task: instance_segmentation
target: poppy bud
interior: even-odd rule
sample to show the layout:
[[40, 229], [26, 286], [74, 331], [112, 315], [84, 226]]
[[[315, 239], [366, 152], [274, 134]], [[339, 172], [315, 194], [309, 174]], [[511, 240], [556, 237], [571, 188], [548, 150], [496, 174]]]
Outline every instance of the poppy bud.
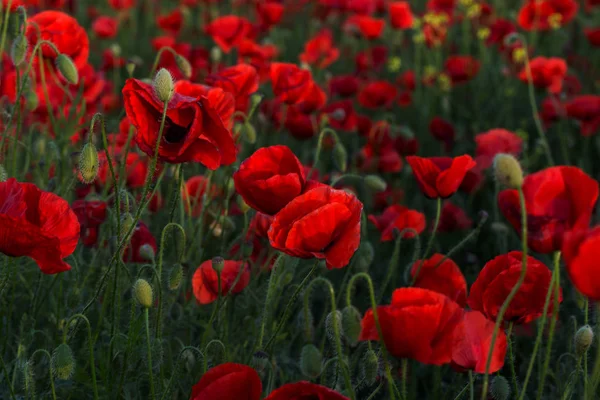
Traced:
[[338, 335], [342, 330], [342, 315], [340, 311], [336, 309], [335, 314], [335, 326], [334, 323], [334, 313], [332, 312], [329, 313], [326, 318], [326, 331], [328, 338], [334, 342], [337, 330]]
[[490, 386], [490, 393], [491, 397], [495, 400], [508, 400], [510, 396], [511, 392], [511, 388], [507, 379], [500, 375], [496, 375], [493, 379]]
[[72, 375], [75, 369], [75, 362], [72, 350], [66, 343], [61, 343], [55, 350], [53, 354], [52, 361], [52, 368], [57, 378], [61, 380], [68, 380]]
[[139, 247], [139, 254], [142, 259], [150, 261], [154, 261], [155, 257], [155, 252], [153, 247], [149, 244], [145, 244]]
[[248, 212], [251, 208], [244, 200], [241, 196], [238, 196], [236, 200], [241, 212], [244, 214]]
[[374, 259], [374, 251], [373, 247], [370, 242], [365, 241], [360, 245], [356, 262], [356, 269], [360, 272], [367, 272]]
[[153, 290], [150, 284], [144, 279], [138, 279], [135, 283], [133, 289], [135, 297], [137, 301], [141, 306], [145, 308], [149, 308], [152, 306], [153, 298]]
[[252, 124], [251, 124], [247, 122], [243, 125], [243, 128], [242, 133], [245, 140], [250, 144], [254, 144], [256, 141], [257, 136], [256, 131]]
[[128, 62], [126, 65], [126, 70], [129, 76], [129, 77], [133, 77], [133, 74], [135, 70], [136, 66], [136, 64], [132, 62]]
[[120, 239], [124, 238], [126, 234], [130, 231], [132, 226], [134, 222], [133, 217], [129, 212], [127, 212], [122, 215], [121, 220], [121, 224]]
[[31, 111], [36, 109], [38, 107], [39, 103], [39, 99], [37, 95], [34, 91], [29, 90], [25, 92], [25, 104], [27, 109]]
[[212, 61], [215, 63], [219, 63], [222, 57], [222, 52], [220, 48], [216, 46], [211, 49], [210, 54], [211, 61]]
[[381, 192], [386, 190], [387, 185], [385, 181], [380, 177], [376, 175], [367, 175], [364, 179], [364, 181], [367, 187], [372, 190], [376, 192]]
[[0, 182], [5, 182], [8, 178], [7, 172], [5, 168], [1, 163], [0, 166]]
[[256, 108], [261, 102], [264, 96], [258, 93], [256, 93], [250, 96], [250, 98], [252, 108]]
[[583, 356], [587, 351], [590, 347], [593, 342], [594, 337], [594, 333], [589, 325], [584, 325], [576, 332], [575, 337], [575, 353], [578, 358]]
[[169, 290], [173, 291], [177, 290], [180, 286], [182, 282], [184, 273], [183, 268], [181, 264], [175, 264], [172, 268], [169, 274], [168, 281], [168, 286]]
[[362, 376], [365, 380], [365, 383], [370, 386], [374, 384], [376, 380], [378, 375], [379, 365], [379, 359], [376, 353], [372, 350], [368, 350], [365, 354], [361, 363], [361, 372]]
[[27, 12], [25, 7], [24, 6], [21, 6], [17, 7], [18, 24], [19, 32], [24, 25], [25, 27], [25, 24], [27, 20]]
[[360, 312], [353, 306], [346, 306], [342, 311], [342, 333], [348, 344], [352, 347], [356, 346], [358, 342], [359, 337], [361, 330], [361, 320], [362, 320]]
[[175, 59], [176, 63], [179, 69], [182, 73], [186, 79], [190, 79], [192, 75], [192, 67], [189, 61], [184, 57], [178, 54], [175, 57]]
[[269, 362], [269, 358], [268, 354], [263, 351], [258, 351], [253, 354], [252, 361], [252, 367], [260, 373], [262, 373], [265, 369]]
[[79, 80], [79, 77], [77, 69], [74, 63], [70, 57], [66, 55], [61, 53], [56, 57], [55, 62], [56, 67], [66, 80], [71, 84], [77, 84]]
[[520, 189], [523, 183], [523, 172], [521, 166], [514, 156], [507, 154], [499, 154], [495, 156], [493, 164], [495, 179], [502, 185], [511, 189]]
[[96, 178], [98, 173], [99, 167], [99, 160], [98, 153], [94, 145], [91, 141], [85, 144], [80, 154], [79, 161], [79, 166], [80, 178], [82, 182], [88, 184], [93, 182]]
[[25, 59], [27, 53], [28, 43], [24, 35], [20, 35], [15, 38], [12, 44], [10, 55], [12, 61], [15, 66], [19, 66]]
[[316, 378], [321, 374], [322, 370], [322, 355], [318, 348], [312, 344], [307, 344], [302, 348], [300, 360], [300, 368], [302, 373], [306, 376], [312, 379]]
[[345, 172], [347, 168], [347, 152], [343, 144], [339, 142], [337, 142], [333, 150], [333, 156], [335, 164], [337, 167], [341, 172]]
[[217, 272], [217, 274], [220, 274], [224, 267], [224, 259], [221, 257], [217, 256], [212, 259], [212, 267], [215, 272]]
[[173, 78], [170, 72], [166, 68], [161, 68], [157, 73], [154, 79], [153, 85], [156, 93], [160, 101], [166, 103], [170, 101], [173, 95], [174, 91], [174, 87]]

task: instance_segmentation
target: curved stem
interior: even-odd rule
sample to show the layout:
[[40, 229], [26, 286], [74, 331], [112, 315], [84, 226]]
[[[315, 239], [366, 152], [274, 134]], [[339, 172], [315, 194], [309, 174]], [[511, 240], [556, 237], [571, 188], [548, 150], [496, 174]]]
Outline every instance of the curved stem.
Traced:
[[[88, 318], [81, 314], [76, 314], [70, 317], [66, 325], [68, 327], [73, 320], [79, 318], [83, 319], [85, 322], [87, 327], [88, 339], [89, 355], [90, 359], [89, 359], [91, 371], [93, 388], [94, 394], [94, 399], [96, 400], [99, 398], [97, 384], [95, 365], [94, 354], [94, 345], [92, 337], [92, 332], [91, 325]], [[63, 341], [66, 342], [66, 329], [63, 334]]]
[[410, 286], [413, 286], [417, 279], [421, 269], [428, 256], [433, 244], [439, 224], [440, 219], [441, 215], [442, 205], [442, 199], [438, 197], [436, 205], [436, 215], [433, 230], [420, 263], [419, 264], [412, 279]]
[[150, 334], [149, 321], [149, 309], [145, 307], [144, 312], [145, 321], [146, 335], [147, 342], [148, 362], [149, 382], [150, 386], [151, 398], [153, 400], [155, 399], [155, 393], [153, 376], [152, 357], [152, 350]]
[[205, 356], [200, 350], [195, 347], [191, 346], [186, 346], [181, 350], [174, 366], [174, 370], [170, 378], [167, 386], [160, 400], [165, 400], [169, 394], [171, 387], [173, 383], [174, 379], [178, 372], [179, 362], [180, 362], [185, 351], [194, 351], [202, 357], [202, 361], [204, 362]]
[[307, 176], [311, 176], [312, 173], [315, 168], [319, 169], [318, 168], [318, 164], [320, 159], [320, 155], [322, 150], [322, 143], [324, 138], [326, 134], [331, 134], [334, 138], [336, 142], [340, 140], [339, 139], [336, 133], [333, 129], [329, 128], [324, 128], [320, 133], [319, 135], [316, 152], [315, 153], [315, 158], [313, 164], [308, 173]]
[[47, 356], [49, 361], [49, 370], [50, 384], [52, 395], [53, 400], [57, 399], [55, 390], [54, 379], [54, 373], [52, 365], [52, 357], [48, 351], [44, 349], [38, 349], [32, 354], [30, 359], [33, 360], [35, 356], [37, 353], [41, 353]]

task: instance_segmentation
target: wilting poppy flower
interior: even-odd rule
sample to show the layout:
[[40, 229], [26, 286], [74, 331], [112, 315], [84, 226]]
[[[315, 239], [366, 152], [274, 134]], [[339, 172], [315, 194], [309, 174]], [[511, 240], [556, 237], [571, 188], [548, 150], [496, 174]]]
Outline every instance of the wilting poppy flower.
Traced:
[[[30, 49], [34, 48], [38, 40], [38, 27], [40, 34], [40, 39], [52, 42], [57, 48], [59, 52], [68, 56], [72, 59], [77, 68], [82, 68], [87, 62], [89, 54], [89, 40], [85, 29], [79, 25], [77, 21], [68, 14], [58, 11], [43, 11], [29, 18], [26, 31], [26, 35], [29, 43]], [[50, 46], [46, 45], [41, 46], [43, 58], [49, 60], [52, 67], [54, 66], [54, 60], [58, 55]]]
[[450, 78], [453, 84], [457, 84], [470, 81], [478, 72], [480, 68], [480, 62], [476, 59], [470, 56], [464, 56], [456, 55], [448, 57], [445, 63], [445, 71]]
[[99, 38], [104, 39], [111, 39], [115, 37], [117, 33], [118, 23], [116, 19], [111, 17], [105, 16], [99, 16], [94, 22], [92, 26], [93, 31]]
[[[190, 178], [186, 181], [181, 194], [183, 203], [188, 213], [193, 217], [200, 217], [203, 208], [202, 199], [207, 189], [208, 183], [208, 179], [202, 175], [198, 175]], [[217, 194], [217, 188], [213, 183], [209, 190], [209, 195], [213, 196]]]
[[[471, 287], [468, 302], [469, 307], [484, 314], [489, 319], [495, 322], [499, 311], [506, 298], [519, 279], [521, 273], [523, 254], [519, 251], [513, 251], [509, 253], [498, 256], [488, 262], [480, 272], [476, 280]], [[511, 302], [503, 317], [504, 322], [513, 322], [517, 324], [524, 324], [532, 321], [543, 315], [544, 304], [551, 280], [551, 272], [543, 263], [528, 255], [526, 276], [523, 284]], [[551, 314], [553, 299], [549, 306], [548, 313]], [[562, 289], [559, 301], [562, 302]]]
[[476, 151], [476, 159], [478, 167], [485, 169], [493, 165], [493, 160], [496, 155], [501, 153], [508, 154], [518, 157], [522, 150], [522, 144], [523, 140], [516, 134], [505, 129], [499, 129], [493, 129], [475, 136], [475, 141], [477, 146]]
[[527, 31], [535, 30], [544, 31], [553, 28], [558, 28], [567, 24], [574, 18], [577, 12], [578, 6], [576, 0], [527, 0], [520, 10], [517, 19], [519, 26]]
[[466, 306], [467, 296], [467, 284], [465, 278], [457, 264], [449, 258], [447, 258], [442, 254], [437, 253], [425, 260], [417, 260], [413, 265], [411, 269], [411, 277], [415, 280], [413, 286], [434, 291], [445, 295], [462, 307]]
[[274, 93], [278, 100], [288, 105], [295, 104], [302, 100], [307, 94], [314, 84], [311, 74], [308, 70], [301, 69], [297, 65], [288, 63], [272, 63], [270, 73]]
[[[550, 253], [561, 249], [563, 235], [579, 223], [588, 225], [599, 193], [598, 183], [577, 167], [562, 166], [548, 168], [525, 177], [523, 187], [527, 213], [527, 234], [528, 246], [534, 251], [542, 253]], [[521, 214], [518, 190], [503, 190], [498, 197], [498, 205], [502, 213], [520, 235], [521, 231]]]
[[269, 240], [273, 247], [289, 255], [301, 258], [309, 258], [314, 257], [325, 260], [329, 269], [345, 267], [360, 244], [360, 232], [361, 216], [363, 205], [355, 196], [342, 190], [335, 190], [328, 186], [320, 186], [305, 193], [291, 201], [275, 215], [269, 233]]
[[397, 95], [397, 88], [389, 82], [381, 80], [383, 81], [376, 81], [368, 83], [360, 92], [358, 98], [359, 103], [366, 108], [373, 109], [382, 107], [384, 108], [390, 106]]
[[[452, 366], [459, 371], [470, 370], [482, 374], [486, 372], [486, 366], [494, 330], [495, 326], [495, 322], [489, 320], [481, 313], [477, 311], [466, 311], [463, 316], [463, 320], [457, 329], [453, 346], [452, 357]], [[507, 347], [507, 337], [503, 330], [499, 330], [497, 334], [492, 353], [492, 359], [490, 364], [489, 373], [494, 373], [500, 370], [504, 364]]]
[[[415, 210], [408, 209], [404, 206], [395, 204], [386, 208], [382, 214], [378, 216], [372, 215], [368, 216], [369, 221], [372, 222], [381, 233], [381, 242], [394, 240], [394, 230], [401, 232], [405, 229], [410, 228], [416, 231], [417, 236], [425, 229], [426, 223], [426, 219], [424, 214]], [[403, 233], [403, 238], [414, 238], [416, 233], [411, 230]]]
[[600, 301], [600, 280], [597, 271], [600, 243], [600, 227], [598, 226], [591, 229], [586, 225], [582, 225], [565, 234], [563, 240], [562, 253], [570, 279], [579, 292], [592, 300], [596, 301]]
[[259, 374], [252, 368], [243, 364], [229, 363], [225, 363], [212, 368], [202, 375], [201, 379], [193, 386], [190, 398], [190, 400], [231, 399], [238, 399], [259, 400], [262, 393], [262, 384]]
[[412, 27], [413, 23], [413, 16], [412, 12], [410, 8], [410, 4], [406, 1], [395, 1], [389, 3], [389, 12], [391, 24], [393, 28], [398, 29], [408, 29]]
[[333, 36], [330, 30], [326, 29], [322, 29], [316, 36], [306, 42], [304, 47], [304, 51], [300, 56], [301, 61], [311, 65], [314, 65], [318, 68], [322, 69], [326, 68], [339, 58], [339, 50], [334, 45], [333, 40]]
[[429, 127], [429, 131], [433, 137], [443, 143], [446, 151], [449, 152], [454, 144], [455, 136], [455, 130], [452, 124], [438, 116], [435, 116], [430, 122]]
[[42, 191], [33, 184], [17, 182], [13, 177], [4, 182], [0, 182], [0, 252], [10, 257], [29, 257], [36, 261], [41, 271], [46, 274], [53, 274], [69, 270], [71, 266], [62, 260], [72, 254], [76, 248], [80, 233], [80, 226], [76, 215], [71, 209], [66, 201], [53, 193]]
[[295, 198], [305, 191], [307, 183], [302, 164], [290, 149], [282, 144], [259, 149], [242, 163], [233, 177], [236, 189], [248, 205], [258, 211], [270, 215], [274, 215]]
[[131, 237], [130, 242], [126, 248], [123, 255], [123, 262], [140, 263], [145, 263], [151, 261], [142, 250], [142, 246], [148, 245], [156, 255], [157, 249], [157, 245], [156, 240], [145, 223], [139, 221], [136, 227], [135, 227]]
[[[384, 341], [387, 349], [394, 357], [413, 359], [425, 364], [442, 365], [451, 362], [454, 337], [454, 332], [461, 322], [463, 311], [459, 305], [446, 296], [427, 289], [417, 288], [400, 288], [393, 292], [391, 304], [377, 307], [377, 311]], [[380, 340], [374, 321], [373, 310], [369, 309], [365, 314], [361, 324], [362, 328], [359, 340]]]
[[264, 400], [305, 400], [309, 399], [316, 400], [348, 400], [348, 398], [331, 389], [327, 388], [327, 387], [305, 381], [286, 384], [270, 393], [270, 395]]
[[[546, 88], [551, 93], [555, 94], [560, 93], [567, 70], [567, 64], [562, 58], [554, 58], [536, 57], [530, 61], [531, 78], [533, 85], [539, 88]], [[526, 83], [530, 82], [526, 67], [519, 73], [519, 79]]]
[[[198, 162], [213, 170], [222, 165], [229, 165], [236, 160], [236, 149], [231, 133], [226, 127], [221, 115], [233, 114], [233, 97], [219, 88], [213, 88], [205, 95], [191, 97], [175, 92], [167, 107], [167, 113], [163, 135], [157, 156], [160, 161], [172, 163]], [[125, 109], [130, 122], [136, 129], [135, 139], [140, 149], [150, 156], [154, 156], [164, 105], [157, 97], [152, 86], [135, 79], [128, 79], [123, 90]], [[222, 111], [218, 108], [229, 95], [227, 110]]]
[[245, 18], [233, 15], [225, 15], [214, 20], [209, 24], [205, 28], [207, 34], [211, 36], [215, 42], [225, 53], [229, 53], [231, 49], [239, 45], [243, 39], [248, 36], [252, 29], [251, 23]]
[[590, 136], [596, 133], [600, 127], [600, 96], [596, 95], [581, 95], [573, 98], [565, 105], [566, 113], [568, 117], [578, 120], [580, 123], [581, 134], [584, 136]]
[[84, 245], [89, 247], [97, 244], [99, 226], [105, 221], [107, 214], [107, 206], [105, 202], [97, 200], [93, 201], [77, 200], [72, 203], [71, 207], [79, 222], [81, 231], [81, 238]]
[[445, 201], [442, 208], [439, 222], [437, 232], [442, 233], [447, 233], [464, 230], [468, 230], [472, 227], [473, 221], [468, 216], [463, 209], [453, 204], [449, 201]]
[[418, 184], [425, 196], [429, 198], [445, 198], [449, 197], [457, 191], [463, 181], [467, 172], [477, 165], [469, 155], [464, 155], [455, 158], [439, 157], [424, 158], [416, 156], [410, 156], [405, 158], [411, 167]]
[[[219, 296], [218, 276], [216, 271], [212, 268], [212, 260], [207, 260], [200, 265], [194, 273], [192, 280], [192, 284], [194, 295], [200, 304], [209, 304], [216, 300]], [[246, 265], [243, 265], [242, 261], [225, 260], [223, 269], [220, 274], [221, 284], [221, 296], [227, 295], [231, 289], [232, 294], [239, 294], [248, 285], [250, 278], [250, 272]], [[243, 269], [241, 276], [236, 285], [232, 287], [241, 269]]]

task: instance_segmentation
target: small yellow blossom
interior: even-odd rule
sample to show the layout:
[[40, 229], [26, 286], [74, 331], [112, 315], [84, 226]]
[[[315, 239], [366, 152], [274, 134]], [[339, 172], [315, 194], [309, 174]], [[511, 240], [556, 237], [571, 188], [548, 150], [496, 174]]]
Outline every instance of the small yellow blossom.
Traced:
[[478, 39], [483, 41], [485, 40], [490, 36], [491, 32], [489, 28], [485, 27], [484, 28], [480, 28], [477, 32], [477, 37], [480, 38]]
[[447, 92], [451, 90], [452, 84], [450, 77], [446, 74], [445, 73], [441, 73], [438, 77], [438, 83], [441, 90]]
[[391, 57], [388, 63], [388, 71], [393, 73], [397, 72], [401, 69], [402, 63], [401, 58], [396, 56], [397, 57]]
[[479, 17], [481, 13], [481, 5], [479, 4], [474, 4], [468, 8], [466, 14], [469, 19], [473, 19]]
[[525, 61], [527, 54], [525, 49], [523, 48], [519, 48], [515, 50], [512, 55], [513, 62], [518, 63], [522, 63]]

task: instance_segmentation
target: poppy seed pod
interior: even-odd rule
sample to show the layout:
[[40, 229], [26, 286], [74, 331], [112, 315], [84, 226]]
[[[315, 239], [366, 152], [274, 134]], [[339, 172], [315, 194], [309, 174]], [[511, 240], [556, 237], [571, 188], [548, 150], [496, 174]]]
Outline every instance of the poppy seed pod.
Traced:
[[186, 79], [190, 79], [192, 75], [192, 67], [190, 63], [186, 58], [181, 55], [178, 54], [175, 56], [175, 60], [178, 67]]
[[300, 362], [300, 368], [303, 374], [308, 377], [312, 379], [316, 378], [321, 374], [322, 370], [322, 355], [318, 348], [312, 344], [307, 344], [302, 348]]
[[511, 393], [511, 389], [509, 383], [506, 378], [500, 375], [494, 377], [491, 383], [490, 388], [490, 393], [491, 397], [495, 400], [508, 400]]
[[181, 264], [175, 264], [169, 273], [168, 282], [168, 286], [169, 290], [173, 291], [177, 290], [180, 286], [182, 282], [184, 273], [183, 268]]
[[27, 52], [28, 47], [28, 43], [24, 35], [20, 35], [15, 38], [12, 44], [10, 55], [12, 61], [15, 66], [19, 66], [25, 59]]
[[174, 85], [173, 78], [170, 72], [166, 68], [161, 68], [157, 73], [154, 79], [153, 84], [155, 92], [158, 97], [158, 99], [164, 103], [168, 103], [171, 99], [174, 93]]
[[0, 182], [4, 182], [8, 179], [8, 175], [6, 170], [4, 166], [1, 163], [0, 165]]
[[214, 271], [218, 274], [222, 272], [224, 267], [225, 262], [223, 258], [219, 256], [212, 258], [212, 267]]
[[342, 311], [342, 332], [343, 336], [348, 344], [353, 347], [357, 345], [361, 330], [361, 315], [359, 311], [356, 307], [352, 306], [346, 306]]
[[495, 156], [493, 164], [494, 174], [497, 181], [506, 188], [514, 189], [518, 189], [522, 187], [524, 179], [523, 175], [523, 171], [517, 159], [513, 155], [507, 154], [499, 154]]
[[153, 290], [150, 284], [144, 279], [138, 279], [135, 283], [133, 289], [135, 298], [140, 305], [145, 308], [149, 308], [152, 306], [153, 298]]
[[77, 84], [79, 80], [79, 75], [76, 67], [73, 61], [70, 57], [66, 55], [61, 53], [56, 57], [55, 61], [56, 67], [66, 80], [71, 84]]
[[79, 161], [79, 167], [80, 177], [83, 183], [89, 184], [93, 182], [96, 178], [98, 174], [99, 168], [99, 160], [98, 153], [94, 145], [91, 141], [85, 144], [80, 154]]
[[593, 342], [594, 338], [594, 333], [592, 329], [589, 325], [584, 325], [576, 332], [575, 337], [575, 353], [578, 358], [583, 356], [587, 351], [590, 347]]
[[376, 192], [382, 192], [386, 190], [387, 186], [386, 182], [380, 177], [376, 175], [367, 175], [364, 179], [365, 185], [370, 189]]
[[339, 335], [342, 331], [342, 315], [340, 311], [336, 309], [335, 314], [335, 326], [334, 323], [334, 313], [332, 312], [329, 313], [326, 318], [326, 331], [327, 335], [330, 340], [335, 341], [336, 331]]
[[339, 142], [337, 142], [333, 150], [333, 156], [334, 162], [336, 166], [341, 172], [345, 172], [347, 168], [347, 152], [343, 144]]
[[57, 378], [61, 380], [68, 380], [72, 375], [75, 369], [75, 362], [72, 350], [66, 343], [61, 343], [55, 350], [52, 357], [52, 368]]
[[361, 373], [367, 385], [373, 385], [376, 381], [378, 375], [379, 365], [379, 359], [376, 353], [372, 350], [368, 350], [365, 354], [361, 363]]

